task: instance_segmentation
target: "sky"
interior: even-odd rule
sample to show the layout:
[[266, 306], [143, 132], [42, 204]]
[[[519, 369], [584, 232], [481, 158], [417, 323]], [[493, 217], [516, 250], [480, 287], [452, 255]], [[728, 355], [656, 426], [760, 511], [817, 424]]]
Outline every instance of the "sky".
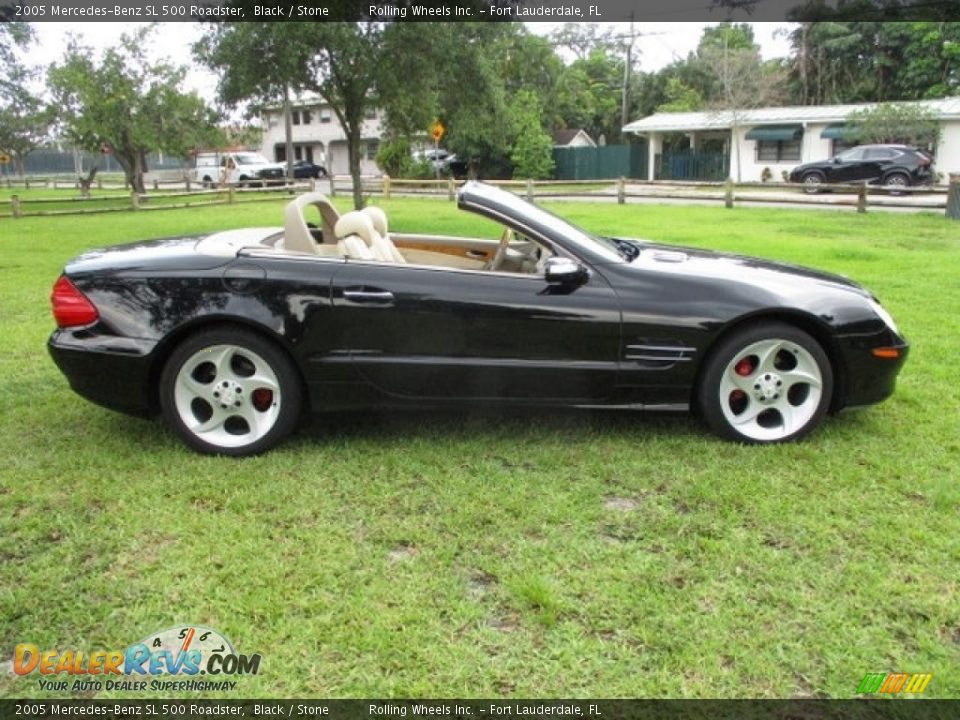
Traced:
[[[86, 45], [102, 50], [115, 44], [123, 33], [129, 33], [145, 23], [92, 22], [88, 23], [44, 23], [34, 23], [37, 40], [25, 56], [28, 63], [34, 65], [46, 65], [61, 58], [69, 34], [76, 34]], [[634, 31], [641, 35], [634, 48], [640, 51], [640, 69], [645, 72], [656, 71], [676, 59], [685, 58], [689, 52], [695, 49], [704, 27], [716, 23], [674, 22], [670, 23], [636, 23]], [[187, 87], [212, 101], [215, 97], [217, 80], [215, 75], [197, 65], [192, 59], [190, 47], [203, 33], [199, 23], [158, 23], [158, 29], [154, 35], [153, 55], [156, 59], [167, 58], [190, 68], [186, 82]], [[789, 42], [787, 35], [790, 23], [752, 23], [764, 59], [789, 55]], [[558, 27], [561, 23], [527, 23], [528, 28], [536, 34], [545, 35]], [[615, 28], [621, 33], [629, 33], [630, 23], [604, 23]]]

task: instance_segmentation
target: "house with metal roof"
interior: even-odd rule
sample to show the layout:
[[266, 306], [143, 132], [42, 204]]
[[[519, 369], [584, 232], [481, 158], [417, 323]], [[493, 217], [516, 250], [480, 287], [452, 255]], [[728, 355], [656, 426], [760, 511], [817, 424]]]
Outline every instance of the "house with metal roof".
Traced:
[[[646, 137], [648, 149], [648, 179], [683, 179], [674, 176], [686, 172], [690, 179], [719, 179], [727, 177], [743, 181], [761, 181], [765, 176], [777, 180], [800, 164], [829, 158], [849, 146], [843, 139], [843, 128], [850, 112], [876, 107], [877, 103], [862, 104], [755, 108], [742, 110], [735, 114], [729, 111], [670, 113], [657, 113], [626, 125], [623, 132]], [[960, 172], [960, 96], [942, 99], [920, 101], [916, 103], [938, 114], [941, 121], [942, 135], [935, 152], [935, 169], [944, 175]], [[664, 150], [664, 138], [679, 133], [689, 139], [689, 149], [679, 153]], [[707, 148], [714, 149], [722, 163], [702, 162], [710, 154], [702, 151]], [[674, 155], [698, 162], [679, 165], [675, 160]]]

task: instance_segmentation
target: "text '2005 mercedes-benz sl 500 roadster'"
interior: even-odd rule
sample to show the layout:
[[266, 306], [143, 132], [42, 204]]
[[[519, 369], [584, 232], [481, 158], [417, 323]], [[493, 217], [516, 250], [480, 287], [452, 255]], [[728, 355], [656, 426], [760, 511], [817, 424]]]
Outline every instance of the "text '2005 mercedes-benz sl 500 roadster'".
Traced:
[[811, 432], [830, 411], [879, 402], [891, 394], [908, 348], [890, 315], [868, 291], [840, 276], [748, 257], [590, 234], [509, 192], [471, 181], [458, 192], [459, 206], [502, 224], [500, 240], [389, 232], [385, 212], [373, 206], [341, 215], [321, 193], [301, 195], [286, 206], [283, 228], [246, 229], [118, 246], [86, 253], [68, 263], [52, 292], [53, 311], [58, 327], [49, 340], [50, 353], [77, 393], [106, 407], [134, 414], [160, 414], [189, 445], [202, 452], [244, 456], [270, 449], [295, 429], [303, 410], [332, 411], [361, 407], [439, 406], [456, 403], [695, 411], [716, 434], [734, 441], [764, 443], [797, 439]]

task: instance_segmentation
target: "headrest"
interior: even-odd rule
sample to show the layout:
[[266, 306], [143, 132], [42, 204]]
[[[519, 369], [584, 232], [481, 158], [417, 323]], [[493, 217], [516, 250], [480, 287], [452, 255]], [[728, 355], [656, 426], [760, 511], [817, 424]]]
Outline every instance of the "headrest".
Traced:
[[367, 206], [361, 210], [371, 219], [374, 228], [381, 236], [386, 237], [388, 230], [388, 226], [386, 213], [380, 208], [375, 206]]
[[368, 246], [370, 245], [375, 231], [371, 219], [367, 215], [360, 211], [351, 211], [341, 216], [337, 222], [334, 231], [337, 238], [342, 239], [349, 236], [354, 235], [361, 237]]

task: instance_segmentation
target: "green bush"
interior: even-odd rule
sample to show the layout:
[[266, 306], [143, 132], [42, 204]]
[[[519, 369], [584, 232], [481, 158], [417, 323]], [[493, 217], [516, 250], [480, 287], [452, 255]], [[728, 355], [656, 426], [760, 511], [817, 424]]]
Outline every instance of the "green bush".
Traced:
[[411, 177], [412, 166], [416, 164], [411, 155], [411, 148], [409, 140], [405, 138], [395, 138], [381, 142], [375, 160], [380, 170], [391, 177]]

